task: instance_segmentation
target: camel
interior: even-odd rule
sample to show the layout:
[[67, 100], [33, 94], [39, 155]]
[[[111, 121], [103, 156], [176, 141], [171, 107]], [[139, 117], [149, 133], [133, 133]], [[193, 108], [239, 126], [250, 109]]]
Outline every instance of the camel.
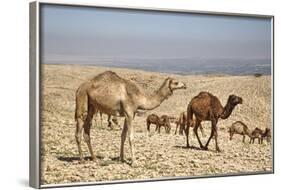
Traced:
[[258, 139], [258, 143], [261, 144], [262, 142], [262, 138], [263, 132], [260, 128], [256, 127], [252, 132], [251, 134], [250, 145], [252, 143], [253, 145], [256, 138]]
[[166, 134], [167, 133], [169, 133], [171, 128], [171, 126], [170, 117], [167, 115], [162, 115], [160, 118], [160, 124], [158, 129], [158, 133], [160, 134], [160, 130], [161, 126], [164, 126]]
[[83, 128], [84, 130], [84, 139], [90, 152], [92, 159], [96, 159], [91, 145], [90, 132], [90, 123], [93, 117], [93, 114], [98, 110], [106, 114], [116, 116], [125, 117], [121, 137], [120, 160], [124, 162], [124, 144], [128, 132], [132, 164], [133, 165], [135, 161], [134, 146], [134, 129], [132, 122], [137, 111], [138, 110], [151, 110], [159, 106], [165, 100], [171, 96], [175, 90], [182, 89], [186, 89], [186, 85], [183, 83], [169, 77], [165, 79], [159, 89], [150, 95], [146, 94], [140, 87], [133, 82], [120, 77], [115, 72], [107, 71], [98, 75], [92, 79], [80, 85], [76, 92], [76, 108], [75, 112], [76, 128], [75, 136], [81, 163], [83, 160], [81, 145], [81, 139]]
[[150, 131], [150, 125], [152, 124], [156, 125], [156, 130], [154, 131], [157, 131], [158, 127], [160, 124], [160, 118], [155, 114], [152, 114], [148, 115], [148, 116], [146, 120], [147, 124], [147, 129], [149, 133]]
[[147, 124], [147, 129], [149, 133], [150, 131], [150, 125], [153, 124], [156, 126], [155, 132], [156, 131], [158, 131], [159, 135], [161, 131], [160, 130], [160, 129], [163, 125], [165, 128], [166, 133], [169, 133], [169, 129], [171, 128], [170, 125], [170, 120], [168, 116], [167, 115], [163, 115], [160, 117], [155, 114], [152, 114], [148, 115], [148, 116], [146, 120]]
[[[208, 146], [210, 141], [213, 137], [214, 136], [215, 137], [216, 151], [220, 152], [221, 151], [218, 145], [217, 138], [218, 134], [217, 129], [217, 123], [219, 118], [223, 119], [227, 119], [231, 114], [233, 110], [238, 104], [242, 104], [242, 98], [235, 95], [229, 95], [227, 103], [224, 108], [221, 104], [220, 100], [215, 96], [208, 92], [200, 92], [199, 94], [192, 99], [188, 105], [187, 110], [187, 125], [185, 131], [187, 143], [187, 147], [189, 148], [189, 128], [192, 121], [193, 114], [194, 114], [196, 118], [195, 125], [194, 129], [193, 129], [199, 143], [201, 149], [208, 150]], [[211, 133], [209, 138], [205, 146], [203, 146], [197, 132], [197, 130], [200, 125], [202, 121], [211, 121], [212, 125]]]
[[265, 128], [265, 130], [264, 131], [257, 127], [252, 131], [252, 137], [250, 141], [250, 143], [251, 143], [255, 144], [254, 143], [255, 138], [258, 138], [258, 142], [259, 144], [263, 144], [263, 140], [265, 137], [268, 143], [271, 141], [271, 132], [270, 128]]
[[[187, 120], [187, 113], [186, 111], [181, 113], [180, 113], [179, 117], [176, 123], [176, 129], [174, 134], [176, 135], [177, 134], [178, 126], [180, 126], [179, 130], [179, 134], [182, 135], [183, 135], [183, 132], [185, 129], [186, 124]], [[190, 122], [190, 127], [194, 127], [195, 126], [195, 122], [196, 120], [195, 115], [193, 115], [191, 123]], [[205, 136], [204, 131], [204, 130], [201, 124], [199, 126], [202, 136]]]
[[[112, 122], [117, 126], [121, 127], [120, 126], [118, 122], [118, 120], [116, 116], [113, 116], [113, 118], [111, 118], [111, 115], [107, 115], [108, 126], [111, 130], [113, 129]], [[102, 114], [103, 116], [102, 112], [98, 111], [94, 114], [95, 122], [96, 126], [97, 124], [97, 116], [99, 112], [100, 118], [100, 125], [102, 128], [103, 119]]]
[[263, 144], [263, 140], [265, 137], [268, 143], [271, 141], [271, 129], [269, 128], [265, 128], [265, 130], [262, 135], [262, 142]]
[[232, 139], [234, 134], [239, 134], [243, 136], [243, 139], [242, 141], [244, 144], [245, 140], [245, 135], [249, 136], [250, 140], [252, 137], [252, 133], [245, 123], [244, 123], [241, 121], [237, 121], [233, 123], [229, 129], [230, 139], [231, 141]]

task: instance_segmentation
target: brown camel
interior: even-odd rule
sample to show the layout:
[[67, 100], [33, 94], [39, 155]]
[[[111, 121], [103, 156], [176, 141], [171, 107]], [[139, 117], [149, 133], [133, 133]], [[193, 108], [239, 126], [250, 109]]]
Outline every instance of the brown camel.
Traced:
[[234, 134], [239, 134], [243, 136], [242, 142], [244, 143], [245, 142], [245, 138], [246, 134], [251, 140], [252, 136], [252, 133], [245, 123], [244, 123], [241, 121], [237, 121], [233, 123], [229, 129], [230, 139], [231, 141], [232, 139]]
[[167, 134], [168, 132], [169, 134], [169, 129], [171, 128], [170, 125], [170, 120], [169, 116], [165, 115], [163, 115], [160, 117], [155, 114], [152, 114], [148, 115], [148, 116], [146, 120], [147, 124], [147, 129], [150, 133], [150, 125], [153, 124], [156, 126], [155, 131], [158, 131], [158, 133], [162, 132], [160, 130], [163, 125]]
[[160, 129], [163, 125], [164, 126], [166, 134], [167, 133], [169, 133], [171, 128], [171, 124], [170, 117], [167, 115], [162, 115], [160, 118], [160, 124], [158, 129], [158, 133], [160, 133]]
[[[194, 130], [194, 132], [200, 145], [200, 148], [203, 149], [207, 150], [210, 141], [213, 137], [214, 135], [215, 139], [216, 149], [220, 153], [220, 149], [217, 142], [217, 135], [218, 137], [217, 128], [217, 123], [219, 118], [223, 119], [227, 119], [231, 114], [236, 105], [241, 104], [242, 104], [242, 98], [235, 95], [230, 95], [228, 99], [227, 103], [225, 107], [222, 106], [221, 103], [217, 97], [208, 92], [201, 92], [191, 100], [187, 108], [187, 125], [185, 131], [185, 132], [187, 139], [187, 147], [189, 147], [189, 128], [192, 121], [193, 114], [195, 115], [196, 119]], [[211, 135], [210, 136], [205, 146], [203, 146], [197, 132], [197, 130], [200, 125], [202, 121], [211, 121], [212, 125]]]
[[266, 141], [269, 143], [271, 140], [271, 129], [270, 128], [266, 128], [262, 135], [262, 142], [263, 144], [263, 139], [266, 138]]
[[[184, 131], [186, 127], [185, 128], [187, 121], [187, 113], [186, 111], [181, 113], [180, 113], [179, 117], [176, 123], [176, 129], [174, 134], [176, 135], [177, 134], [178, 126], [180, 126], [179, 130], [179, 134], [182, 135], [183, 135], [183, 131]], [[196, 120], [195, 115], [193, 115], [192, 120], [190, 124], [190, 127], [194, 127], [195, 126], [195, 122]], [[199, 126], [202, 136], [205, 136], [204, 131], [204, 130], [201, 124]]]
[[160, 118], [155, 114], [152, 114], [148, 115], [146, 120], [147, 124], [147, 129], [150, 133], [150, 125], [153, 124], [156, 126], [156, 130], [154, 131], [157, 131], [158, 127], [160, 124]]
[[250, 144], [252, 143], [253, 145], [256, 138], [258, 139], [258, 143], [261, 144], [262, 142], [262, 137], [263, 139], [262, 135], [263, 137], [263, 132], [260, 128], [257, 127], [252, 131], [251, 135]]
[[151, 110], [161, 105], [161, 103], [172, 95], [174, 90], [181, 89], [186, 89], [185, 84], [172, 78], [165, 79], [163, 83], [157, 91], [150, 95], [146, 95], [141, 88], [131, 81], [122, 78], [112, 71], [107, 71], [98, 75], [91, 80], [80, 85], [76, 92], [76, 105], [75, 118], [77, 122], [76, 132], [75, 135], [79, 153], [80, 159], [83, 162], [83, 158], [81, 146], [81, 139], [83, 128], [84, 130], [84, 138], [93, 160], [95, 158], [91, 144], [90, 137], [90, 123], [94, 113], [98, 110], [106, 114], [116, 116], [125, 117], [121, 138], [120, 160], [124, 162], [124, 144], [128, 132], [132, 163], [133, 164], [135, 160], [134, 149], [134, 129], [132, 123], [134, 117], [137, 110]]

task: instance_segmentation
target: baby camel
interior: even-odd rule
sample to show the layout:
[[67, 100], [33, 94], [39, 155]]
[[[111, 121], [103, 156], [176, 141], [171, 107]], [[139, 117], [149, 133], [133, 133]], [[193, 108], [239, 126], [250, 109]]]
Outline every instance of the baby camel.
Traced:
[[[183, 135], [183, 131], [185, 130], [187, 121], [187, 113], [186, 111], [181, 113], [180, 114], [180, 115], [177, 121], [176, 122], [176, 129], [174, 134], [176, 135], [177, 134], [178, 126], [180, 126], [179, 130], [179, 134], [182, 135]], [[190, 124], [190, 127], [194, 127], [195, 126], [195, 122], [196, 120], [195, 115], [193, 115], [192, 120]], [[202, 136], [205, 136], [204, 130], [201, 124], [199, 126]]]
[[252, 136], [252, 132], [249, 129], [246, 124], [245, 124], [241, 121], [237, 121], [233, 123], [229, 129], [230, 139], [231, 141], [232, 139], [234, 135], [234, 134], [238, 134], [243, 136], [243, 138], [242, 142], [245, 142], [245, 135], [247, 135], [251, 140]]
[[263, 132], [260, 128], [256, 127], [252, 132], [251, 134], [250, 145], [252, 143], [253, 145], [256, 138], [258, 139], [258, 143], [261, 144], [262, 142], [262, 140], [263, 136], [262, 138]]
[[148, 116], [146, 120], [147, 124], [147, 129], [150, 133], [150, 125], [153, 124], [156, 126], [155, 132], [156, 131], [158, 131], [158, 133], [162, 132], [160, 130], [163, 125], [165, 128], [166, 133], [169, 133], [171, 127], [170, 126], [170, 120], [169, 116], [165, 115], [163, 115], [160, 117], [155, 114], [152, 114], [148, 115]]

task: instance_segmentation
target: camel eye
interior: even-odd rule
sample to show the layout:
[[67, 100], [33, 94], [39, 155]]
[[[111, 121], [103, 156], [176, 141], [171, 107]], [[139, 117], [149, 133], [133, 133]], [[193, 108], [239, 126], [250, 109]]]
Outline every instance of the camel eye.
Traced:
[[176, 85], [178, 85], [178, 82], [173, 83]]

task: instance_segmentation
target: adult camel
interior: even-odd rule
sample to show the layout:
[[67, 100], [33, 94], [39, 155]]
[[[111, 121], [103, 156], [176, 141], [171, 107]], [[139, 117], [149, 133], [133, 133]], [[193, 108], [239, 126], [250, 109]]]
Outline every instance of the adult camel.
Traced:
[[81, 84], [76, 93], [76, 105], [75, 118], [77, 122], [75, 135], [79, 153], [80, 159], [83, 162], [83, 158], [81, 146], [81, 139], [83, 128], [84, 130], [84, 139], [90, 152], [92, 160], [95, 158], [91, 144], [90, 135], [90, 123], [94, 113], [98, 110], [108, 115], [125, 117], [124, 124], [121, 136], [121, 141], [120, 160], [124, 162], [124, 144], [128, 133], [132, 164], [135, 162], [134, 147], [134, 129], [132, 122], [137, 111], [138, 110], [151, 110], [157, 107], [165, 100], [171, 96], [176, 89], [186, 89], [186, 85], [172, 78], [166, 78], [158, 90], [150, 95], [146, 94], [141, 88], [131, 81], [122, 78], [112, 71], [107, 71], [98, 75], [91, 80]]
[[[231, 114], [234, 109], [238, 104], [242, 104], [242, 98], [235, 95], [230, 95], [228, 98], [226, 105], [223, 107], [219, 99], [215, 96], [208, 92], [201, 92], [191, 100], [187, 108], [187, 125], [185, 131], [186, 136], [187, 140], [187, 147], [189, 147], [189, 128], [192, 121], [193, 115], [194, 113], [195, 117], [195, 125], [194, 129], [193, 129], [199, 143], [200, 147], [201, 148], [207, 150], [210, 141], [213, 137], [214, 135], [215, 139], [216, 149], [219, 153], [221, 151], [218, 145], [217, 138], [218, 134], [217, 133], [217, 123], [219, 118], [223, 119], [227, 119]], [[211, 134], [205, 146], [203, 146], [197, 132], [197, 130], [200, 125], [202, 121], [211, 121], [212, 125]]]

